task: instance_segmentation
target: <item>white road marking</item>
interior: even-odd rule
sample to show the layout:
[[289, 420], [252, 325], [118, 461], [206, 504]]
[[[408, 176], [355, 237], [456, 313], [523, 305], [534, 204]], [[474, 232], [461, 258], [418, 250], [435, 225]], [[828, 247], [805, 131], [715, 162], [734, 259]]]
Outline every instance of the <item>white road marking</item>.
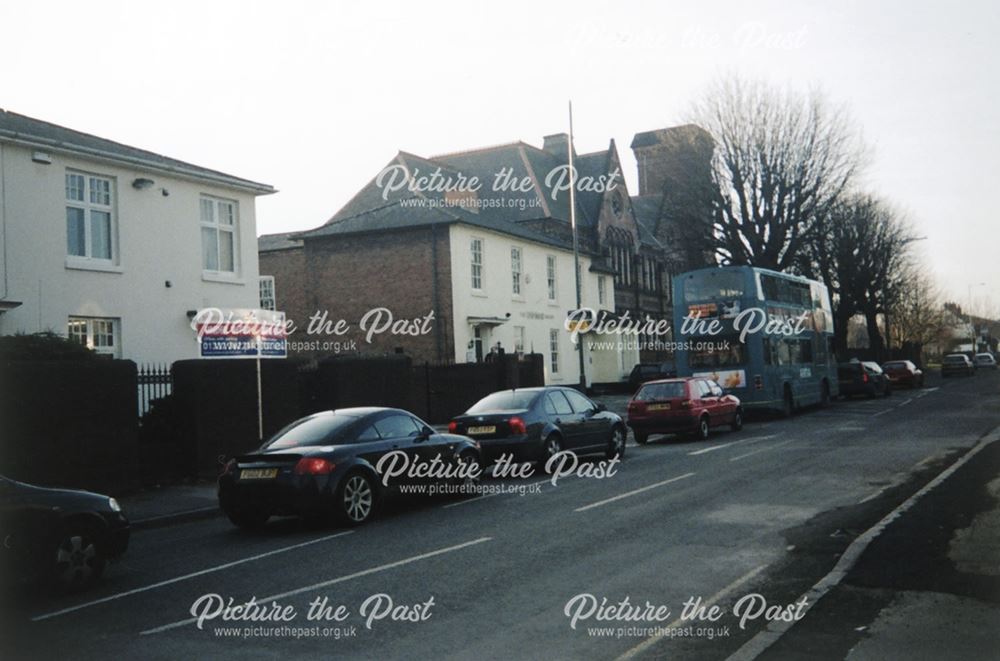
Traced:
[[705, 448], [700, 450], [694, 451], [688, 453], [689, 456], [696, 456], [735, 445], [745, 443], [751, 443], [776, 437], [781, 434], [773, 434], [764, 436], [751, 437], [731, 442]]
[[[869, 529], [856, 538], [844, 552], [833, 569], [794, 603], [804, 600], [806, 604], [803, 611], [805, 615], [833, 588], [843, 580], [870, 544], [875, 539], [894, 521], [911, 508], [923, 496], [938, 486], [989, 444], [1000, 439], [1000, 427], [996, 427], [964, 455]], [[795, 623], [773, 621], [730, 656], [726, 661], [751, 661], [757, 658], [786, 633]]]
[[[291, 590], [257, 600], [261, 604], [316, 590], [365, 576], [377, 573], [447, 553], [463, 549], [492, 540], [492, 537], [483, 537], [475, 540], [425, 553], [332, 579]], [[187, 625], [196, 622], [198, 618], [190, 618], [140, 632], [140, 635], [150, 635]]]
[[696, 474], [692, 472], [649, 485], [609, 498], [575, 509], [574, 512], [581, 512], [629, 497], [674, 482], [694, 476]]
[[788, 440], [774, 444], [770, 446], [759, 448], [750, 452], [730, 458], [730, 462], [735, 461], [763, 452], [775, 449], [788, 444], [797, 439], [788, 439]]
[[877, 417], [884, 414], [889, 412], [900, 408], [912, 402], [914, 398], [911, 397], [890, 408], [876, 413], [871, 416], [873, 417]]
[[284, 547], [231, 562], [187, 574], [142, 587], [125, 591], [56, 611], [36, 616], [30, 619], [34, 621], [45, 620], [93, 606], [180, 582], [255, 561], [343, 536], [354, 533], [352, 529], [300, 543]]
[[887, 487], [883, 487], [859, 501], [858, 500], [858, 504], [862, 504], [873, 500], [879, 496], [884, 492]]
[[[626, 661], [645, 651], [666, 636], [668, 632], [686, 622], [680, 617], [663, 627], [663, 633], [653, 635], [616, 658], [615, 661]], [[765, 569], [767, 565], [761, 565], [731, 583], [705, 601], [703, 605], [707, 610], [736, 589], [752, 579]]]

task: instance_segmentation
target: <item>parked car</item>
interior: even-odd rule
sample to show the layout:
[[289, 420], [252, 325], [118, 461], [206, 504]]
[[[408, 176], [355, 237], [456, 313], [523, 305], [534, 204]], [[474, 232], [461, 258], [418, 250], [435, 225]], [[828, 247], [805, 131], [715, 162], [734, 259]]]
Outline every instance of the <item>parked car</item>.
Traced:
[[610, 459], [616, 456], [623, 460], [625, 453], [626, 425], [620, 416], [607, 410], [604, 404], [596, 403], [576, 390], [566, 387], [537, 387], [495, 392], [482, 399], [449, 423], [449, 432], [457, 434], [464, 434], [478, 441], [481, 446], [484, 463], [491, 464], [503, 454], [511, 454], [515, 461], [534, 461], [543, 463], [562, 450], [571, 450], [579, 455], [599, 453]]
[[962, 353], [947, 354], [942, 361], [941, 372], [943, 379], [955, 375], [973, 376], [975, 373], [975, 368], [973, 363], [967, 355]]
[[979, 353], [974, 356], [973, 362], [976, 369], [991, 369], [995, 370], [999, 367], [993, 354], [984, 352], [985, 353]]
[[50, 583], [67, 590], [79, 590], [90, 586], [102, 575], [108, 562], [123, 555], [128, 545], [130, 530], [130, 523], [116, 500], [108, 496], [84, 491], [40, 487], [0, 476], [0, 556], [0, 577], [16, 580], [32, 580]]
[[889, 361], [882, 365], [882, 369], [887, 375], [892, 386], [906, 386], [912, 388], [922, 388], [924, 385], [924, 378], [923, 371], [918, 368], [912, 361], [906, 360], [900, 360], [898, 361]]
[[[391, 408], [365, 407], [338, 409], [314, 414], [293, 422], [278, 432], [254, 452], [230, 459], [217, 482], [220, 506], [233, 524], [245, 528], [260, 527], [273, 515], [293, 515], [322, 518], [335, 515], [348, 525], [361, 525], [372, 517], [387, 490], [377, 470], [379, 459], [395, 450], [403, 451], [411, 461], [429, 462], [436, 459], [455, 469], [459, 463], [480, 462], [479, 445], [466, 437], [437, 433], [426, 423], [407, 411]], [[390, 487], [409, 482], [409, 477], [389, 482]]]
[[857, 395], [865, 395], [869, 397], [883, 396], [888, 397], [891, 393], [891, 386], [890, 379], [877, 363], [869, 361], [854, 361], [838, 364], [838, 378], [840, 395], [845, 398]]
[[676, 377], [676, 366], [671, 362], [667, 361], [659, 363], [639, 363], [634, 366], [628, 378], [628, 383], [630, 392], [634, 393], [643, 383], [654, 380], [666, 378]]
[[711, 428], [728, 425], [735, 431], [741, 430], [743, 423], [743, 411], [739, 397], [725, 393], [715, 381], [699, 377], [687, 377], [654, 381], [642, 385], [628, 404], [628, 425], [633, 431], [637, 443], [645, 444], [652, 433], [691, 433], [696, 439], [707, 440]]

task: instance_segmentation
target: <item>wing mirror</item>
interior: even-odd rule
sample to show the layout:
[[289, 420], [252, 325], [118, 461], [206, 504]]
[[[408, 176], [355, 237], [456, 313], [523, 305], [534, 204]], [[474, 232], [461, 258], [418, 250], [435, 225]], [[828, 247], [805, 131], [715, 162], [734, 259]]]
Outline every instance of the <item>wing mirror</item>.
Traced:
[[602, 412], [607, 410], [607, 407], [605, 403], [601, 402], [597, 402], [596, 404], [596, 408], [597, 412]]
[[433, 429], [429, 427], [425, 426], [417, 437], [416, 441], [425, 441], [429, 439], [434, 433]]

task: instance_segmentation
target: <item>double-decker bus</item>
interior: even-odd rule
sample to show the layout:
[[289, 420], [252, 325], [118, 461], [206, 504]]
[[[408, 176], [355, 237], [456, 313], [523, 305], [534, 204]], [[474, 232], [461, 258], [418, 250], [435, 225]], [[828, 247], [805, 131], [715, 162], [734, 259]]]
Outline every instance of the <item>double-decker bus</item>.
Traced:
[[708, 376], [740, 398], [746, 408], [776, 409], [787, 415], [800, 406], [826, 403], [837, 394], [837, 363], [832, 349], [833, 319], [829, 294], [824, 284], [801, 277], [750, 266], [709, 267], [684, 273], [673, 279], [674, 338], [677, 343], [676, 358], [678, 376]]

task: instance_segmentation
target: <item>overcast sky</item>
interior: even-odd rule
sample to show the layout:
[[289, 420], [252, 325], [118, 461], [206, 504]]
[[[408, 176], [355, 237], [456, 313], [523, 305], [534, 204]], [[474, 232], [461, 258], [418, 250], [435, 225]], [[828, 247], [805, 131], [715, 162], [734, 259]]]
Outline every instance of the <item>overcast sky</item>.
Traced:
[[628, 146], [635, 132], [682, 123], [688, 106], [710, 80], [730, 72], [804, 89], [819, 85], [834, 102], [848, 104], [874, 149], [866, 186], [904, 208], [926, 240], [919, 245], [949, 296], [966, 303], [970, 284], [976, 307], [1000, 302], [1000, 239], [993, 195], [1000, 181], [1000, 135], [997, 128], [999, 11], [995, 2], [650, 2], [496, 3], [489, 12], [467, 2], [448, 3], [180, 2], [92, 2], [7, 2], [0, 6], [0, 107], [273, 185], [281, 192], [257, 201], [258, 233], [305, 229], [322, 224], [400, 150], [429, 155], [518, 140], [541, 146], [543, 135], [567, 130], [566, 100], [574, 100], [577, 151], [600, 150], [614, 137], [624, 161], [628, 185], [635, 195], [635, 164]]

